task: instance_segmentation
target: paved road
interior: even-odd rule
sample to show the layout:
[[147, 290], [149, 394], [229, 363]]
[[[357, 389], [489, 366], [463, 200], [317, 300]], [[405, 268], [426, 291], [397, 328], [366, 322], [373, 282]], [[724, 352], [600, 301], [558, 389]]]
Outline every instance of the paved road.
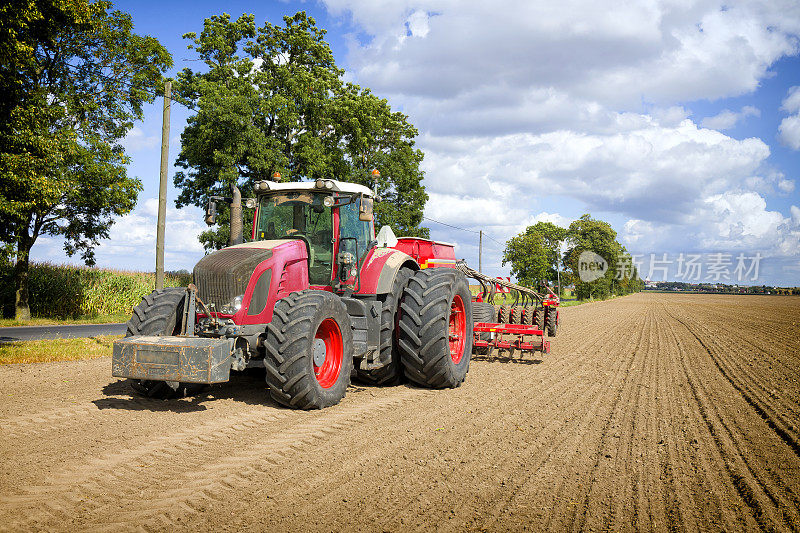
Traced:
[[31, 326], [9, 327], [0, 328], [0, 343], [5, 343], [19, 341], [50, 339], [90, 337], [100, 335], [123, 335], [126, 330], [125, 323], [111, 323], [109, 324], [54, 325], [44, 326]]

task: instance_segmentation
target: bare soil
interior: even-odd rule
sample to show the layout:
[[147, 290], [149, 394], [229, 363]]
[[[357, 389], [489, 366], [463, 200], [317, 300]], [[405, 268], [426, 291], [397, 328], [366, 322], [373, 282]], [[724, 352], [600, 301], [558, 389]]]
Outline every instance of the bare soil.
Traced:
[[327, 531], [462, 530], [800, 530], [800, 298], [642, 294], [566, 309], [551, 355], [535, 358], [503, 353], [473, 360], [466, 384], [454, 390], [432, 391], [406, 386], [384, 388], [355, 385], [341, 404], [318, 412], [296, 412], [269, 402], [262, 373], [251, 371], [201, 396], [179, 401], [146, 400], [132, 395], [126, 382], [110, 377], [110, 359], [0, 367], [0, 530], [165, 530], [176, 531], [293, 530]]

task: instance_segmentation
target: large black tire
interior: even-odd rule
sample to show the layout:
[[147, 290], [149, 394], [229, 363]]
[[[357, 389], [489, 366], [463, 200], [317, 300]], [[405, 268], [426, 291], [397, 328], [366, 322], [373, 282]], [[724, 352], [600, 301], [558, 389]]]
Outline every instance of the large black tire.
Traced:
[[[353, 366], [353, 340], [351, 320], [341, 299], [329, 292], [312, 290], [306, 290], [293, 293], [275, 304], [272, 322], [268, 324], [264, 344], [266, 351], [265, 357], [266, 379], [272, 399], [283, 405], [300, 409], [317, 409], [335, 405], [345, 396]], [[315, 365], [314, 357], [316, 341], [321, 337], [323, 341], [325, 358], [320, 367]]]
[[[496, 323], [495, 308], [493, 305], [483, 302], [473, 302], [473, 324], [479, 322], [492, 323]], [[479, 347], [473, 346], [473, 353], [477, 355], [486, 355], [490, 353], [492, 347]], [[487, 332], [483, 332], [478, 334], [480, 340], [491, 341], [491, 333]]]
[[[458, 270], [447, 268], [434, 268], [416, 272], [405, 289], [401, 303], [401, 313], [399, 325], [399, 343], [405, 375], [413, 382], [419, 385], [432, 388], [458, 387], [464, 381], [468, 371], [472, 345], [473, 321], [471, 294], [465, 276]], [[458, 325], [457, 330], [463, 327], [457, 338], [451, 335], [450, 328], [451, 317]], [[452, 354], [450, 342], [452, 337], [456, 345]]]
[[537, 329], [544, 330], [545, 328], [545, 309], [542, 307], [537, 307], [534, 313], [533, 324]]
[[557, 321], [558, 317], [557, 314], [558, 310], [554, 307], [548, 307], [546, 313], [546, 332], [548, 336], [552, 337], [556, 336], [557, 328]]
[[[172, 287], [156, 290], [143, 297], [142, 301], [133, 310], [132, 318], [127, 322], [126, 337], [136, 335], [169, 336], [180, 334], [182, 324], [184, 300], [186, 293], [186, 288]], [[131, 380], [131, 386], [139, 393], [148, 397], [163, 399], [181, 398], [198, 393], [206, 387], [202, 384], [185, 383], [145, 380]]]
[[523, 323], [527, 325], [532, 325], [534, 320], [534, 317], [535, 309], [533, 306], [529, 306], [525, 308], [524, 315]]
[[397, 341], [397, 331], [399, 304], [403, 291], [414, 272], [407, 268], [401, 268], [398, 272], [393, 283], [392, 291], [382, 297], [382, 306], [380, 340], [380, 360], [389, 362], [382, 367], [372, 370], [365, 370], [357, 369], [356, 376], [360, 381], [374, 385], [397, 385], [402, 381], [403, 373]]

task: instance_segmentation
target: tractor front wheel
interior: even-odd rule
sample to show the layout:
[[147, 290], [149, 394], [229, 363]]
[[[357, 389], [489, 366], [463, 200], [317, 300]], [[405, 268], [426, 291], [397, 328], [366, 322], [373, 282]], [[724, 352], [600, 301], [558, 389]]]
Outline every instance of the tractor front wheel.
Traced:
[[337, 296], [325, 291], [306, 290], [293, 293], [275, 304], [272, 322], [268, 324], [264, 344], [266, 351], [265, 357], [266, 379], [272, 398], [282, 405], [302, 409], [319, 409], [337, 404], [345, 396], [353, 366], [353, 341], [351, 320], [344, 304]]
[[[142, 301], [133, 310], [132, 318], [127, 322], [126, 337], [137, 335], [164, 336], [171, 336], [180, 334], [183, 317], [183, 307], [187, 289], [179, 287], [171, 287], [157, 290], [143, 297]], [[206, 385], [200, 384], [158, 381], [150, 380], [130, 380], [132, 388], [139, 393], [148, 397], [162, 399], [180, 398], [193, 395], [204, 389]]]
[[407, 377], [416, 384], [432, 388], [458, 387], [464, 380], [468, 371], [472, 348], [473, 326], [473, 311], [470, 291], [465, 276], [455, 269], [435, 268], [416, 272], [405, 289], [401, 305], [399, 346], [401, 351], [401, 360]]

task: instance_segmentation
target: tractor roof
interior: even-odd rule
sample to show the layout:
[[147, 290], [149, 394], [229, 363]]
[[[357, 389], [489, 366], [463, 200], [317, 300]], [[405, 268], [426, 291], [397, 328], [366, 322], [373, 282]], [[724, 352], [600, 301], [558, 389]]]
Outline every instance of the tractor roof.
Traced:
[[320, 179], [320, 180], [304, 182], [284, 182], [260, 181], [256, 183], [256, 191], [263, 193], [270, 191], [303, 191], [338, 192], [348, 194], [362, 194], [368, 197], [372, 197], [373, 193], [370, 189], [362, 185], [330, 179]]

